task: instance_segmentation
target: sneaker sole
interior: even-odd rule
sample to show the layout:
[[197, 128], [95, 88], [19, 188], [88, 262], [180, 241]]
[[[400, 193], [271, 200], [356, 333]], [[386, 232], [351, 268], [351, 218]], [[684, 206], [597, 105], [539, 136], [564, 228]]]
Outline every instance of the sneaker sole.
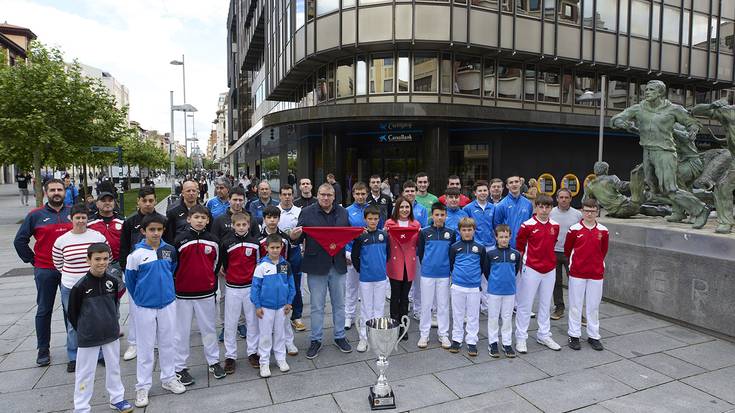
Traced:
[[537, 343], [554, 351], [559, 351], [561, 350], [561, 346], [558, 346], [558, 348], [554, 348], [550, 347], [541, 341], [539, 340], [537, 340]]
[[226, 368], [225, 373], [225, 374], [230, 375], [235, 373], [235, 369], [227, 370]]
[[149, 402], [142, 403], [138, 403], [136, 400], [135, 407], [139, 408], [143, 408], [148, 406]]
[[460, 350], [458, 349], [451, 349], [451, 348], [447, 350], [451, 353], [459, 353]]
[[226, 377], [227, 373], [225, 372], [223, 372], [225, 373], [219, 376], [210, 371], [215, 379], [221, 379]]
[[290, 356], [296, 356], [300, 353], [297, 351], [293, 352], [287, 352], [287, 355]]
[[492, 358], [499, 358], [500, 356], [499, 354], [489, 353], [489, 356]]
[[183, 394], [186, 390], [185, 388], [184, 391], [178, 392], [177, 392], [170, 388], [166, 387], [162, 385], [162, 388], [174, 394]]
[[128, 413], [133, 412], [135, 408], [131, 406], [129, 409], [125, 409], [121, 410], [116, 407], [115, 406], [110, 404], [109, 406], [111, 410], [117, 411], [121, 413]]
[[516, 354], [512, 354], [504, 353], [505, 357], [508, 358], [516, 358]]
[[468, 356], [475, 357], [476, 357], [478, 353], [476, 352], [468, 352]]
[[125, 361], [129, 361], [135, 359], [137, 356], [138, 355], [131, 357], [123, 357], [124, 362]]

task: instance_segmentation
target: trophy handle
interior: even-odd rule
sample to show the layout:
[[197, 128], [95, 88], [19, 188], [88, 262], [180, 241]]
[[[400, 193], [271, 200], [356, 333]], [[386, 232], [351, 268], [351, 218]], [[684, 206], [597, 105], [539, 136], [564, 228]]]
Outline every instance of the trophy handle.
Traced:
[[398, 350], [397, 349], [398, 344], [407, 333], [407, 330], [410, 324], [410, 320], [408, 316], [404, 315], [403, 317], [402, 315], [400, 327], [403, 329], [403, 333], [398, 337], [398, 339], [395, 344], [394, 349], [394, 350]]

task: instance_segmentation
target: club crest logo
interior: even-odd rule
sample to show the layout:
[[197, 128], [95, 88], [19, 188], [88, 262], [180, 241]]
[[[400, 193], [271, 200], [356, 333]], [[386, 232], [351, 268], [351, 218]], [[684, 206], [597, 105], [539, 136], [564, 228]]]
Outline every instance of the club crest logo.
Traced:
[[251, 248], [246, 248], [245, 250], [245, 254], [248, 258], [249, 257], [252, 255], [253, 251]]
[[286, 264], [282, 264], [280, 265], [279, 266], [279, 273], [287, 273], [288, 271], [288, 265]]
[[450, 234], [449, 232], [445, 232], [443, 237], [445, 238], [443, 239], [450, 239]]
[[479, 250], [477, 246], [473, 246], [472, 248], [472, 252], [474, 253], [478, 253], [479, 251]]
[[337, 247], [335, 243], [332, 243], [329, 245], [329, 249], [332, 250], [336, 250]]
[[115, 228], [116, 230], [120, 230], [122, 229], [122, 225], [119, 223], [115, 223]]
[[554, 227], [553, 226], [550, 230], [550, 234], [552, 235], [556, 235], [556, 231]]
[[213, 249], [211, 246], [205, 246], [204, 251], [204, 253], [208, 255], [212, 253]]
[[598, 240], [601, 240], [602, 238], [602, 233], [598, 233], [597, 236]]
[[515, 253], [511, 253], [510, 256], [510, 260], [514, 261], [515, 259], [516, 261], [516, 255]]
[[384, 198], [381, 199], [381, 204], [386, 204], [386, 199]]
[[378, 236], [378, 240], [382, 242], [383, 240], [384, 242], [384, 238], [383, 234], [379, 234]]
[[161, 253], [161, 258], [164, 260], [171, 261], [171, 251], [166, 250], [162, 250]]
[[107, 292], [112, 292], [113, 290], [113, 282], [111, 280], [107, 280], [106, 282], [105, 280], [105, 285]]

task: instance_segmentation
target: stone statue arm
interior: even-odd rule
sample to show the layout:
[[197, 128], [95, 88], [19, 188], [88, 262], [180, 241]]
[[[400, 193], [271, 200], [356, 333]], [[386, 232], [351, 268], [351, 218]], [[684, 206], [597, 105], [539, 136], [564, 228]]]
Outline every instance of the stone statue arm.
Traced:
[[677, 105], [673, 112], [677, 122], [686, 127], [687, 133], [690, 140], [695, 140], [700, 128], [699, 122], [688, 112], [682, 107]]
[[629, 191], [630, 187], [630, 183], [627, 181], [621, 181], [617, 175], [610, 175], [609, 177], [610, 179], [613, 183], [616, 189], [620, 192], [625, 192]]
[[624, 129], [631, 133], [638, 134], [639, 132], [634, 122], [638, 113], [640, 109], [638, 104], [632, 106], [627, 108], [622, 112], [612, 117], [610, 121], [610, 126], [615, 129]]
[[698, 104], [688, 110], [693, 116], [697, 116], [712, 117], [714, 110], [713, 104]]

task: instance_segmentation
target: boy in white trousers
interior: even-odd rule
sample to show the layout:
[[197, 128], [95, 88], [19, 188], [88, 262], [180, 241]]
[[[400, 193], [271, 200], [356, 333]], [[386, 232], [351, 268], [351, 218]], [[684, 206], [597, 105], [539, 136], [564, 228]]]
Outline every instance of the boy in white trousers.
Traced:
[[[347, 261], [347, 272], [345, 276], [345, 329], [349, 330], [356, 319], [356, 311], [358, 303], [358, 297], [361, 285], [359, 271], [354, 264], [351, 256], [354, 244], [354, 240], [346, 245], [345, 250], [345, 254]], [[363, 228], [367, 226], [365, 219], [365, 212], [369, 205], [367, 202], [367, 186], [362, 182], [357, 181], [352, 188], [352, 192], [354, 203], [346, 208], [348, 215], [350, 226], [359, 227]], [[366, 317], [361, 313], [361, 320]]]
[[380, 218], [380, 211], [377, 206], [368, 206], [364, 212], [364, 218], [367, 225], [367, 232], [359, 236], [352, 245], [352, 262], [355, 269], [359, 274], [359, 286], [361, 298], [361, 304], [359, 326], [359, 342], [356, 349], [359, 352], [365, 352], [368, 348], [366, 322], [374, 318], [384, 317], [384, 302], [387, 274], [386, 263], [390, 254], [390, 247], [388, 235], [386, 231], [378, 229]]
[[594, 350], [603, 351], [603, 346], [600, 341], [599, 324], [599, 308], [603, 289], [604, 261], [608, 248], [609, 234], [608, 229], [597, 221], [598, 206], [596, 200], [588, 199], [583, 202], [583, 218], [581, 222], [571, 226], [566, 238], [564, 248], [565, 254], [569, 259], [569, 293], [570, 311], [568, 323], [568, 346], [575, 351], [580, 349], [582, 307], [586, 303], [586, 310], [588, 342]]
[[118, 312], [119, 299], [117, 295], [118, 280], [106, 273], [109, 264], [111, 253], [109, 246], [104, 243], [94, 243], [87, 248], [87, 263], [90, 268], [87, 274], [80, 279], [71, 290], [67, 315], [70, 322], [77, 332], [78, 342], [74, 398], [75, 412], [89, 412], [93, 392], [98, 355], [102, 352], [105, 362], [106, 386], [110, 399], [110, 408], [119, 412], [130, 412], [134, 410], [132, 405], [124, 399], [124, 388], [120, 378], [119, 355], [120, 350]]
[[502, 320], [502, 343], [504, 355], [509, 358], [514, 358], [516, 354], [512, 347], [512, 317], [516, 288], [516, 275], [520, 268], [521, 258], [519, 252], [509, 246], [511, 231], [509, 225], [501, 224], [495, 228], [495, 237], [497, 241], [497, 248], [489, 251], [487, 259], [490, 267], [488, 276], [487, 291], [488, 319], [487, 323], [489, 344], [488, 349], [490, 356], [494, 358], [499, 358], [498, 334], [499, 326], [498, 322], [499, 316]]
[[267, 256], [262, 258], [254, 273], [251, 291], [251, 300], [256, 308], [256, 314], [259, 320], [259, 343], [258, 347], [260, 367], [260, 376], [264, 378], [270, 377], [271, 373], [269, 364], [271, 349], [274, 353], [280, 372], [288, 372], [290, 368], [286, 361], [285, 324], [292, 308], [291, 303], [295, 295], [295, 285], [290, 264], [280, 255], [283, 247], [283, 240], [279, 234], [271, 234], [266, 237]]

